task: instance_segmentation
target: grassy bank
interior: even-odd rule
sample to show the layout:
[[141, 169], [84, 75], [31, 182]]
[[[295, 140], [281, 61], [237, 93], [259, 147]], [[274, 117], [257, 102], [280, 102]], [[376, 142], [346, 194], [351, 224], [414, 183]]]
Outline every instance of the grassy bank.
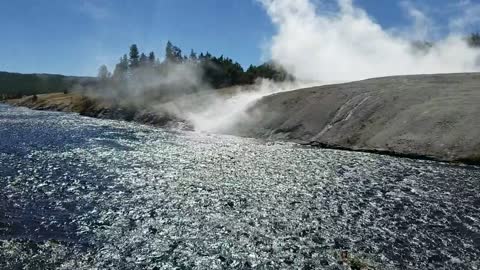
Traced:
[[79, 113], [81, 115], [98, 118], [129, 121], [133, 121], [158, 126], [164, 126], [183, 122], [183, 120], [176, 117], [165, 110], [149, 108], [143, 108], [126, 103], [120, 104], [97, 98], [98, 99], [75, 93], [53, 93], [28, 96], [22, 98], [5, 100], [5, 103], [15, 106], [20, 106], [30, 108], [36, 110], [44, 110]]

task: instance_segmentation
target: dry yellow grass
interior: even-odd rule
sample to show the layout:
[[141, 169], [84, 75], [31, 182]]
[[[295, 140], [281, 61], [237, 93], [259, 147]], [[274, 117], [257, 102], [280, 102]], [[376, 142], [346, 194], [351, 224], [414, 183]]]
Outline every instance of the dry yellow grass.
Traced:
[[53, 93], [49, 94], [43, 94], [35, 96], [29, 96], [18, 99], [7, 100], [7, 103], [12, 105], [29, 107], [29, 108], [41, 110], [51, 110], [69, 112], [75, 112], [80, 113], [85, 111], [89, 107], [94, 107], [98, 108], [103, 107], [110, 107], [106, 103], [95, 100], [77, 93]]

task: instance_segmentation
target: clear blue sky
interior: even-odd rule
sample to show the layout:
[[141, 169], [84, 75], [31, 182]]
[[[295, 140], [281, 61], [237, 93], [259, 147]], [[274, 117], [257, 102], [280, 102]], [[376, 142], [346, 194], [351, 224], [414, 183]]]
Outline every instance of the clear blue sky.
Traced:
[[[0, 55], [0, 70], [27, 73], [36, 72], [75, 75], [95, 75], [99, 65], [104, 63], [112, 67], [121, 55], [127, 52], [129, 44], [136, 43], [143, 52], [154, 51], [161, 57], [166, 41], [170, 40], [187, 52], [192, 48], [198, 51], [209, 51], [215, 55], [223, 54], [237, 60], [244, 66], [261, 63], [262, 59], [262, 48], [276, 31], [260, 4], [254, 0], [70, 0], [0, 0], [0, 25], [2, 25]], [[357, 5], [367, 10], [372, 17], [386, 28], [400, 27], [408, 22], [405, 11], [401, 9], [399, 0], [355, 0]], [[432, 11], [430, 15], [441, 21], [447, 17], [444, 12], [454, 2], [474, 4], [480, 0], [411, 0], [418, 6]]]

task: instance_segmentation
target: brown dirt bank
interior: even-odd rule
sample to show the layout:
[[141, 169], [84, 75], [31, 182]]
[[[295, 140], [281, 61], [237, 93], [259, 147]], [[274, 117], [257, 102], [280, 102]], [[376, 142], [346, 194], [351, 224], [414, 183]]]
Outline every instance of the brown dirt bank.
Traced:
[[15, 99], [7, 100], [6, 103], [12, 105], [26, 107], [36, 110], [46, 110], [78, 113], [85, 116], [108, 119], [131, 121], [158, 126], [176, 125], [184, 122], [166, 111], [158, 108], [141, 108], [127, 104], [117, 104], [100, 99], [96, 99], [73, 93], [63, 94], [65, 93], [54, 93], [52, 94], [44, 94], [35, 96], [29, 96], [19, 99]]
[[428, 158], [437, 160], [480, 164], [480, 73], [454, 74], [401, 76], [372, 79], [349, 83], [316, 87], [275, 94], [263, 98], [250, 108], [248, 118], [240, 123], [234, 133], [238, 135], [261, 138], [288, 140], [324, 147], [391, 154], [403, 156]]

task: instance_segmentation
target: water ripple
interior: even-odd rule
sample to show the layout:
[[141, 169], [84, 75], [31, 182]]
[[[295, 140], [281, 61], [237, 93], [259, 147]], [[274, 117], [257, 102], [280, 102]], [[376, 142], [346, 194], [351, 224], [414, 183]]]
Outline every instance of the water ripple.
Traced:
[[305, 148], [286, 143], [274, 143], [242, 138], [186, 132], [171, 132], [135, 124], [86, 118], [71, 114], [32, 111], [0, 105], [0, 197], [0, 268], [31, 267], [70, 269], [88, 269], [94, 267], [104, 269], [339, 269], [339, 253], [344, 250], [377, 269], [475, 269], [480, 267], [480, 168], [396, 158], [371, 154]]

